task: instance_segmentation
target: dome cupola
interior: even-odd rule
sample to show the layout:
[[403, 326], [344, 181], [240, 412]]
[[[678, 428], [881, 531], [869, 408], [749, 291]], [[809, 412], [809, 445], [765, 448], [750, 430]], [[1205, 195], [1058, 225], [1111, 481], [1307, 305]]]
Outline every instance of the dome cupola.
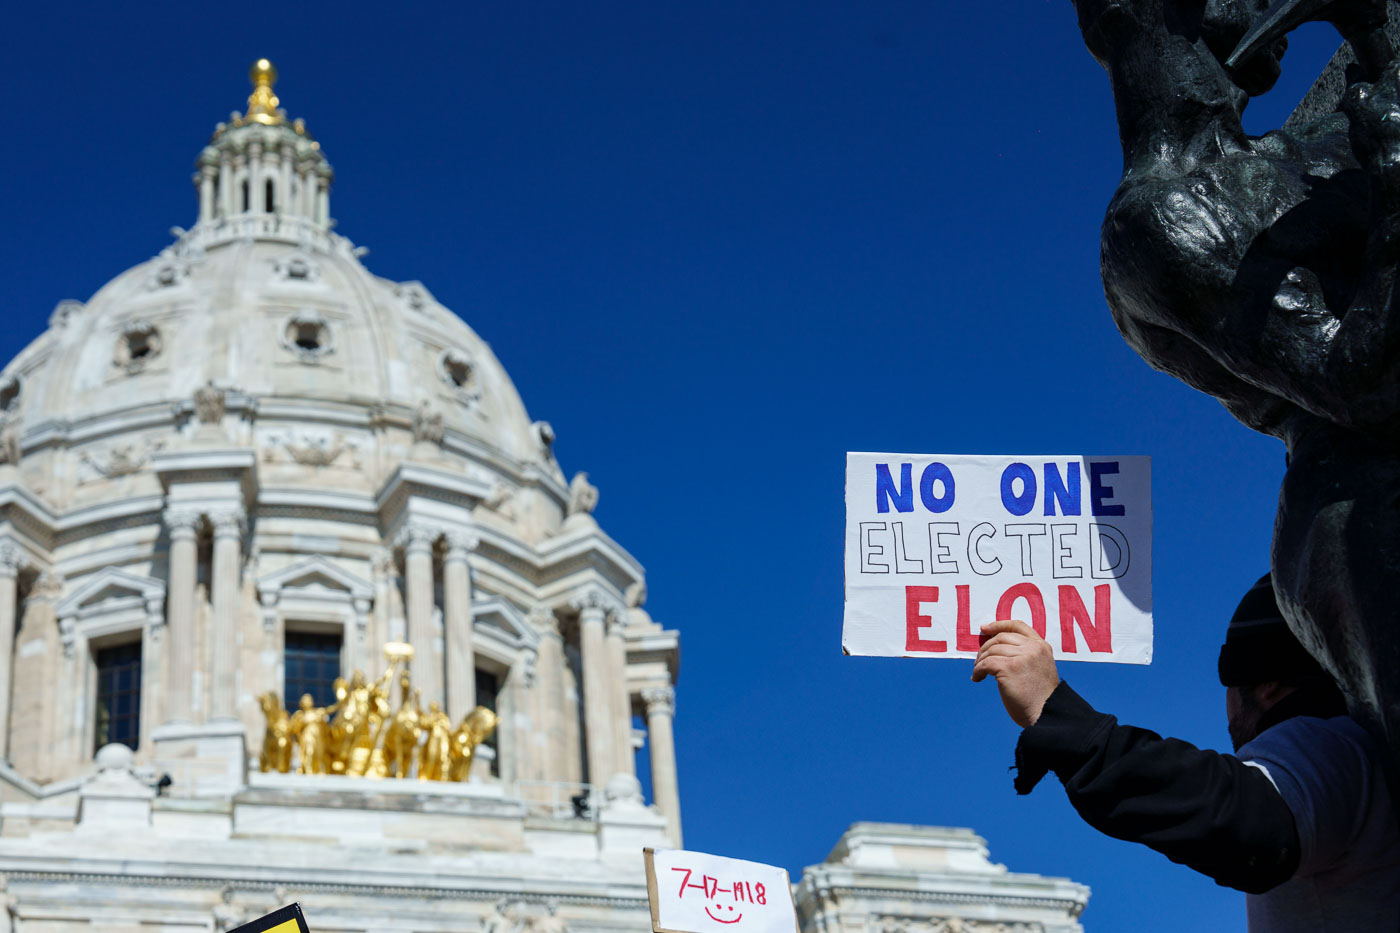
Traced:
[[329, 191], [334, 172], [301, 118], [289, 121], [274, 91], [278, 71], [266, 57], [253, 64], [248, 73], [253, 86], [244, 113], [233, 112], [228, 122], [218, 124], [208, 146], [200, 153], [194, 183], [199, 193], [199, 224], [216, 223], [242, 217], [285, 218], [290, 222], [306, 221], [325, 229], [330, 224]]

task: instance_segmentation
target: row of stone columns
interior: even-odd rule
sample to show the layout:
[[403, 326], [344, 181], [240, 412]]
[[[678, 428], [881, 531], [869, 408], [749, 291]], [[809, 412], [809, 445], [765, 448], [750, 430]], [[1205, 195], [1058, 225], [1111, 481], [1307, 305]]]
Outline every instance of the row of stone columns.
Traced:
[[[228, 146], [220, 147], [217, 164], [211, 161], [202, 162], [197, 178], [201, 222], [243, 213], [240, 182], [248, 185], [248, 213], [265, 213], [265, 182], [272, 180], [274, 187], [274, 213], [305, 217], [319, 223], [325, 223], [329, 215], [329, 178], [321, 170], [317, 159], [303, 159], [297, 164], [295, 144], [289, 142], [265, 153], [262, 142], [255, 140], [248, 143], [246, 158], [235, 155]], [[297, 182], [297, 197], [292, 196], [294, 178]]]
[[[208, 510], [172, 507], [164, 514], [170, 542], [166, 608], [165, 720], [173, 723], [195, 721], [197, 528], [206, 516], [213, 528], [210, 632], [211, 718], [218, 720], [237, 719], [236, 701], [241, 567], [245, 517], [243, 509], [229, 506]], [[441, 702], [455, 720], [475, 706], [475, 655], [472, 637], [472, 590], [468, 556], [477, 543], [471, 535], [410, 524], [399, 539], [405, 555], [407, 639], [415, 648], [414, 678], [426, 701]], [[624, 607], [604, 591], [587, 590], [572, 604], [578, 614], [589, 782], [602, 787], [613, 774], [635, 774], [631, 741], [631, 696], [627, 678]], [[566, 748], [564, 681], [567, 654], [552, 611], [542, 610], [531, 620], [540, 636], [530, 693], [535, 694], [533, 726], [546, 732], [533, 754], [521, 749], [523, 771], [543, 777], [549, 771], [549, 750]], [[679, 801], [672, 730], [674, 692], [668, 685], [641, 691], [649, 734], [654, 799], [671, 821], [679, 844]], [[0, 655], [0, 724], [9, 723], [12, 666], [8, 656], [14, 641], [19, 554], [16, 548], [0, 544]], [[435, 542], [444, 536], [443, 584], [445, 632], [435, 632], [433, 558]], [[0, 756], [8, 756], [9, 729], [0, 728]]]
[[242, 508], [224, 507], [205, 512], [195, 509], [169, 508], [164, 516], [170, 540], [167, 598], [167, 646], [168, 680], [166, 698], [166, 721], [183, 723], [194, 722], [194, 675], [197, 670], [195, 620], [197, 563], [197, 526], [206, 513], [215, 533], [212, 561], [210, 641], [209, 646], [212, 683], [210, 716], [216, 720], [237, 719], [238, 614], [241, 595], [242, 541], [246, 519]]
[[[475, 655], [472, 636], [472, 590], [468, 554], [476, 547], [477, 539], [467, 533], [443, 530], [427, 524], [411, 523], [401, 531], [397, 542], [404, 550], [406, 602], [406, 640], [414, 647], [413, 680], [422, 693], [423, 703], [438, 702], [455, 721], [475, 707]], [[435, 623], [434, 549], [439, 538], [446, 544], [443, 562], [443, 630], [439, 632]]]
[[[635, 775], [632, 739], [632, 709], [627, 667], [625, 635], [626, 609], [599, 590], [588, 590], [572, 603], [578, 614], [585, 709], [585, 739], [590, 783], [601, 787], [615, 774]], [[669, 820], [672, 842], [681, 845], [679, 796], [673, 733], [674, 691], [670, 684], [644, 688], [641, 693], [646, 715], [654, 803]]]

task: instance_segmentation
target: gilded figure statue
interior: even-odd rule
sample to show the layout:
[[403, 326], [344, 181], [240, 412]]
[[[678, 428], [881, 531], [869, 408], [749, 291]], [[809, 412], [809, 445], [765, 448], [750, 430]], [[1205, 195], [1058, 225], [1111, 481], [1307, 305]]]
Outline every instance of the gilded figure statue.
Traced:
[[423, 729], [421, 723], [422, 716], [420, 691], [412, 688], [410, 676], [406, 672], [400, 677], [401, 703], [385, 735], [383, 746], [387, 777], [406, 778], [412, 770], [414, 757]]
[[477, 706], [474, 710], [466, 715], [458, 728], [452, 735], [451, 760], [449, 780], [460, 782], [468, 780], [473, 759], [475, 748], [486, 740], [497, 726], [498, 718], [494, 712], [483, 706]]
[[266, 727], [259, 764], [262, 772], [276, 771], [282, 773], [287, 773], [291, 770], [292, 731], [289, 714], [283, 707], [275, 692], [269, 691], [260, 696], [259, 700], [266, 720]]
[[422, 717], [422, 726], [427, 735], [427, 740], [420, 754], [418, 770], [418, 779], [440, 781], [450, 779], [451, 771], [452, 725], [450, 719], [437, 702], [433, 701], [429, 705], [428, 712]]
[[304, 694], [301, 698], [298, 711], [290, 717], [290, 730], [295, 736], [300, 749], [299, 774], [332, 774], [330, 758], [331, 740], [330, 714], [334, 707], [316, 707], [311, 694]]
[[334, 681], [335, 703], [318, 708], [309, 694], [302, 696], [298, 710], [289, 717], [272, 691], [259, 697], [267, 722], [261, 765], [263, 770], [290, 771], [292, 742], [300, 746], [299, 774], [333, 774], [377, 778], [408, 778], [415, 773], [419, 779], [438, 781], [467, 781], [477, 747], [489, 737], [499, 722], [495, 712], [479, 705], [455, 727], [439, 702], [431, 702], [426, 712], [422, 709], [420, 692], [412, 687], [411, 674], [406, 664], [399, 677], [400, 696], [397, 711], [390, 702], [389, 687], [401, 663], [411, 660], [414, 650], [407, 644], [391, 643], [384, 646], [390, 666], [378, 680], [370, 683], [362, 671], [355, 671], [349, 680], [338, 678]]

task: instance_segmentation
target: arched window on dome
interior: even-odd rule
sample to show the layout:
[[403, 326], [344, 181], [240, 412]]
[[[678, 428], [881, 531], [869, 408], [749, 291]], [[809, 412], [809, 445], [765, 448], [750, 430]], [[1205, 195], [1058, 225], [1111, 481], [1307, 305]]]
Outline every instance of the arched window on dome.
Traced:
[[264, 189], [264, 208], [266, 213], [275, 213], [275, 186], [272, 179], [266, 179]]
[[245, 179], [241, 184], [241, 202], [242, 206], [241, 210], [244, 214], [250, 210], [250, 201], [249, 182]]

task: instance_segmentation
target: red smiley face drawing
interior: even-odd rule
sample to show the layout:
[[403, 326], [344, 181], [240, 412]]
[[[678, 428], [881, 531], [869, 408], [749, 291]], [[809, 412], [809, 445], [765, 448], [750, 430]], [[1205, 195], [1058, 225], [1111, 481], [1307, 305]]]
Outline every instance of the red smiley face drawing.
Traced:
[[[728, 924], [736, 923], [742, 919], [742, 913], [726, 918], [722, 916], [716, 916], [716, 914], [711, 912], [711, 908], [707, 905], [704, 909], [707, 915], [712, 919], [719, 923]], [[733, 914], [735, 909], [732, 905], [723, 906], [715, 903], [715, 910], [721, 912], [726, 910]]]

